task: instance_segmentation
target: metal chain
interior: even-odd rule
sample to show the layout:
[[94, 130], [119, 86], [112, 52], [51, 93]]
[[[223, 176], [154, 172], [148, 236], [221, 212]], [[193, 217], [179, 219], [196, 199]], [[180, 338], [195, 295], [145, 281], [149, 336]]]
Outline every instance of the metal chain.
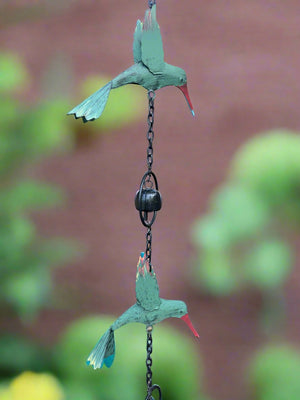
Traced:
[[148, 124], [147, 141], [148, 139], [147, 158], [148, 171], [149, 175], [152, 170], [153, 160], [153, 147], [154, 133], [153, 129], [154, 121], [154, 106], [155, 92], [151, 90], [149, 92], [148, 90], [149, 109], [148, 114], [148, 118], [147, 120]]
[[[148, 173], [148, 177], [147, 181], [148, 187], [153, 187], [153, 182], [151, 181], [152, 175], [151, 176], [152, 171], [153, 159], [153, 148], [154, 132], [153, 128], [154, 122], [154, 106], [155, 92], [149, 89], [148, 93], [148, 97], [149, 105], [147, 123], [148, 121], [147, 141], [148, 139], [147, 157]], [[152, 237], [151, 226], [149, 226], [146, 235], [146, 258], [149, 264], [149, 271], [151, 274], [152, 270], [151, 258], [152, 252]]]
[[152, 386], [152, 369], [151, 371], [152, 364], [152, 358], [151, 356], [153, 348], [152, 347], [152, 327], [147, 327], [147, 343], [146, 347], [147, 353], [146, 363], [147, 371], [146, 375], [147, 391], [148, 393], [146, 399], [148, 399], [149, 390]]
[[149, 272], [152, 273], [152, 266], [151, 262], [152, 250], [152, 235], [151, 226], [150, 226], [147, 231], [146, 236], [146, 252], [145, 250], [146, 259], [149, 265]]
[[159, 394], [159, 398], [157, 399], [161, 400], [162, 398], [161, 390], [159, 386], [160, 385], [154, 384], [153, 386], [152, 381], [152, 368], [151, 370], [152, 364], [152, 356], [151, 358], [153, 348], [152, 343], [152, 326], [148, 326], [147, 329], [147, 344], [146, 348], [147, 352], [146, 364], [147, 370], [146, 376], [147, 390], [146, 400], [155, 400], [152, 396], [153, 391], [157, 390]]

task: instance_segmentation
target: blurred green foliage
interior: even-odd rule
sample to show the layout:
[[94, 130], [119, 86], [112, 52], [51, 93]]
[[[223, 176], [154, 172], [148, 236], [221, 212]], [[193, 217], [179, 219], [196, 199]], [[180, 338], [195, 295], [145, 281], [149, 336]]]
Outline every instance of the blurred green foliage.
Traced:
[[286, 345], [270, 345], [257, 353], [251, 362], [248, 373], [248, 379], [252, 387], [253, 395], [255, 400], [298, 400], [300, 397], [300, 354], [298, 350]]
[[193, 262], [193, 281], [205, 290], [214, 295], [227, 295], [248, 286], [253, 286], [265, 293], [272, 291], [278, 291], [286, 281], [292, 268], [293, 262], [293, 253], [288, 239], [299, 226], [300, 212], [300, 137], [297, 133], [285, 130], [275, 130], [263, 134], [252, 139], [239, 150], [233, 159], [230, 169], [228, 181], [213, 194], [210, 205], [210, 209], [207, 215], [196, 220], [192, 229], [192, 239], [196, 252]]
[[[123, 399], [137, 400], [141, 398], [141, 394], [145, 392], [145, 359], [146, 355], [145, 348], [146, 334], [144, 326], [140, 324], [130, 324], [123, 327], [120, 331], [116, 331], [116, 358], [112, 368], [108, 369], [104, 367], [100, 372], [84, 365], [88, 355], [97, 342], [99, 338], [114, 321], [113, 317], [101, 316], [93, 316], [75, 321], [68, 327], [58, 342], [54, 352], [55, 365], [60, 378], [70, 399], [77, 400], [94, 400], [98, 398], [110, 400], [118, 398], [122, 392]], [[153, 334], [155, 339], [155, 344], [153, 356], [155, 380], [163, 389], [163, 398], [166, 400], [187, 398], [197, 400], [203, 399], [203, 395], [200, 395], [201, 382], [199, 382], [199, 362], [192, 341], [176, 331], [165, 326], [155, 326]]]
[[0, 79], [0, 90], [1, 94], [5, 93], [10, 94], [13, 92], [18, 92], [23, 90], [28, 84], [30, 79], [28, 72], [25, 67], [16, 55], [12, 54], [0, 53], [0, 72], [1, 70]]
[[265, 134], [256, 137], [243, 146], [237, 153], [233, 160], [231, 168], [231, 174], [232, 178], [252, 189], [271, 207], [272, 206], [283, 214], [291, 205], [298, 205], [291, 216], [299, 218], [300, 214], [299, 195], [300, 197], [300, 185], [299, 181], [300, 171], [300, 139], [299, 132], [293, 132], [284, 129], [280, 130], [274, 130]]
[[20, 373], [25, 370], [32, 370], [41, 372], [49, 367], [50, 359], [50, 355], [47, 349], [43, 348], [43, 346], [27, 338], [14, 334], [2, 334], [0, 337], [0, 352], [1, 356], [0, 361], [0, 377], [10, 377]]
[[[85, 364], [87, 357], [99, 338], [112, 323], [115, 318], [108, 316], [92, 316], [73, 321], [61, 335], [56, 344], [46, 352], [42, 347], [18, 337], [3, 337], [0, 341], [1, 358], [0, 363], [0, 374], [3, 365], [7, 369], [8, 364], [17, 376], [11, 381], [4, 381], [0, 387], [0, 400], [13, 400], [36, 399], [36, 386], [40, 385], [41, 395], [37, 400], [47, 399], [60, 400], [112, 400], [118, 398], [121, 394], [124, 399], [139, 400], [146, 389], [145, 378], [145, 346], [146, 336], [145, 327], [140, 324], [129, 324], [116, 333], [116, 358], [111, 369], [104, 367], [101, 371], [92, 369]], [[166, 326], [155, 326], [154, 333], [155, 338], [154, 359], [155, 370], [154, 374], [155, 382], [159, 383], [163, 389], [164, 400], [180, 400], [186, 397], [192, 400], [202, 400], [207, 399], [201, 392], [200, 365], [192, 340], [170, 328]], [[32, 370], [36, 373], [21, 372], [25, 370]], [[11, 392], [18, 387], [13, 397]], [[43, 370], [51, 373], [44, 374]], [[18, 353], [17, 357], [11, 356]]]
[[63, 198], [62, 191], [54, 186], [33, 180], [25, 180], [23, 176], [27, 165], [66, 146], [71, 144], [71, 130], [69, 124], [65, 123], [64, 112], [69, 103], [63, 99], [52, 102], [44, 102], [36, 106], [29, 107], [15, 97], [16, 93], [25, 88], [29, 80], [29, 75], [25, 67], [16, 56], [2, 53], [0, 57], [0, 118], [2, 122], [2, 127], [0, 135], [0, 183], [0, 257], [1, 261], [0, 270], [0, 312], [6, 314], [15, 312], [23, 321], [33, 318], [42, 307], [49, 304], [52, 286], [51, 267], [60, 265], [71, 257], [74, 250], [70, 243], [62, 239], [43, 239], [28, 214], [30, 211], [56, 206], [62, 202]]

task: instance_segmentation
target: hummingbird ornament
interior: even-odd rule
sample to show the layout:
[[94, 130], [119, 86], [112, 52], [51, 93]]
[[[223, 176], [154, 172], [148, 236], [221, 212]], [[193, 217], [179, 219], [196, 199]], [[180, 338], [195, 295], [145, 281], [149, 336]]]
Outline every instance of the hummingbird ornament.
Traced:
[[185, 71], [178, 67], [168, 64], [164, 60], [164, 56], [163, 45], [159, 26], [156, 19], [156, 3], [151, 8], [146, 11], [145, 15], [144, 24], [138, 19], [135, 31], [133, 45], [133, 52], [134, 64], [97, 91], [78, 105], [68, 112], [68, 115], [74, 115], [76, 119], [81, 118], [86, 122], [94, 120], [100, 117], [104, 110], [111, 90], [127, 84], [135, 84], [140, 85], [149, 91], [155, 91], [166, 86], [176, 86], [182, 91], [192, 114], [194, 117], [194, 112], [187, 88], [187, 79]]
[[166, 300], [159, 297], [159, 289], [156, 277], [153, 268], [149, 269], [149, 263], [144, 253], [141, 253], [137, 264], [136, 283], [136, 303], [124, 312], [109, 328], [100, 339], [90, 354], [87, 360], [87, 364], [93, 366], [94, 369], [100, 368], [104, 365], [111, 368], [115, 355], [115, 346], [114, 331], [126, 324], [134, 322], [142, 323], [150, 327], [168, 318], [174, 317], [183, 319], [196, 337], [200, 336], [193, 326], [188, 315], [186, 304], [182, 301], [176, 300]]

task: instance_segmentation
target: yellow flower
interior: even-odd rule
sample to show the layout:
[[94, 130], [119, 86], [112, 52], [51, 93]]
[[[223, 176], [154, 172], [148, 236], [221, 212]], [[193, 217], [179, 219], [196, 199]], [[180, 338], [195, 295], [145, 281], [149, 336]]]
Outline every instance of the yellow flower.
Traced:
[[49, 374], [45, 373], [35, 373], [27, 371], [16, 377], [11, 383], [10, 386], [10, 397], [2, 397], [0, 392], [0, 400], [64, 400], [64, 395], [61, 387], [59, 383], [56, 378]]

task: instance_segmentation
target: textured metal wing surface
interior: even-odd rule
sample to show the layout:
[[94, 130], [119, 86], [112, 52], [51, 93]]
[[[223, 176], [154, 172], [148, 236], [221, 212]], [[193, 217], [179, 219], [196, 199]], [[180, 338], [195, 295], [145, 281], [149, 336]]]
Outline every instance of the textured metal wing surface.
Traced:
[[143, 64], [147, 66], [149, 70], [153, 73], [158, 73], [162, 71], [164, 67], [164, 58], [163, 45], [159, 26], [156, 19], [156, 4], [152, 8], [147, 10], [145, 16], [141, 38], [141, 48], [142, 60]]
[[134, 33], [133, 50], [133, 54], [134, 62], [137, 63], [142, 61], [141, 39], [142, 35], [143, 23], [139, 20], [138, 19], [136, 26], [135, 32]]
[[146, 310], [151, 311], [156, 309], [160, 307], [161, 301], [159, 294], [159, 289], [155, 273], [152, 268], [152, 272], [149, 272], [149, 265], [147, 261], [144, 253], [142, 252], [137, 265], [136, 284], [136, 296], [137, 304]]

